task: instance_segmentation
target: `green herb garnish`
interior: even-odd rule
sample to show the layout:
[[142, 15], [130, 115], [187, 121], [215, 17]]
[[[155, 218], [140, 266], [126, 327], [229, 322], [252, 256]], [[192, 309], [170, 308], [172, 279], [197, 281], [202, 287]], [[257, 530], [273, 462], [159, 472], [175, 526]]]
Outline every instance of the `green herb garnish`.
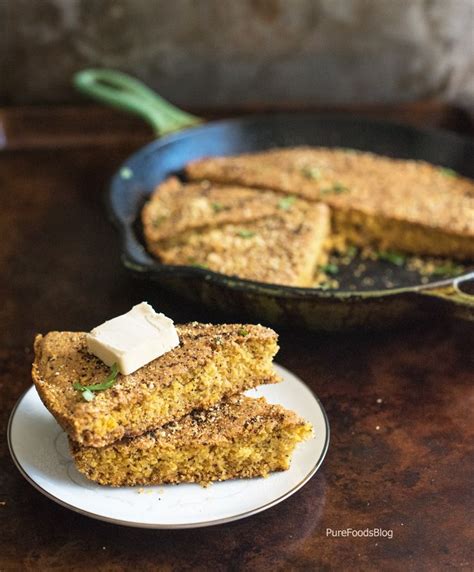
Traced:
[[464, 271], [464, 267], [451, 262], [446, 262], [448, 263], [437, 266], [431, 273], [432, 276], [455, 276], [459, 275]]
[[160, 215], [156, 217], [155, 217], [152, 222], [152, 226], [155, 228], [158, 228], [161, 224], [167, 217], [164, 215]]
[[322, 175], [321, 170], [320, 168], [316, 167], [307, 166], [303, 168], [301, 172], [307, 178], [314, 180], [320, 180]]
[[212, 209], [217, 213], [222, 211], [226, 208], [225, 207], [222, 203], [218, 202], [212, 202], [211, 205]]
[[452, 169], [451, 168], [441, 167], [439, 169], [442, 174], [448, 177], [452, 177], [454, 178], [458, 176], [458, 173]]
[[377, 253], [377, 259], [389, 262], [397, 266], [403, 266], [406, 261], [406, 256], [400, 253], [391, 251], [381, 251]]
[[133, 171], [129, 168], [128, 167], [124, 167], [120, 170], [120, 174], [119, 172], [121, 178], [126, 180], [131, 179], [133, 175]]
[[208, 266], [203, 263], [198, 262], [195, 258], [189, 258], [188, 261], [190, 265], [197, 268], [208, 269]]
[[349, 192], [349, 188], [345, 187], [345, 186], [338, 182], [336, 182], [333, 186], [333, 192], [337, 194]]
[[243, 328], [241, 329], [240, 329], [238, 333], [239, 333], [239, 335], [243, 336], [247, 336], [249, 333], [249, 331]]
[[278, 208], [282, 209], [283, 210], [289, 210], [296, 200], [296, 197], [292, 196], [288, 196], [283, 198], [278, 202]]
[[330, 263], [327, 264], [319, 266], [321, 270], [327, 274], [334, 275], [338, 273], [339, 272], [339, 268], [336, 264]]
[[241, 229], [243, 230], [238, 231], [237, 235], [243, 238], [250, 238], [254, 236], [255, 236], [256, 233], [253, 231], [245, 229]]
[[335, 182], [332, 187], [320, 190], [320, 194], [322, 195], [329, 194], [340, 194], [344, 193], [349, 192], [349, 188], [345, 187], [345, 186], [338, 182]]
[[93, 400], [95, 396], [93, 392], [92, 391], [88, 389], [84, 389], [82, 392], [82, 395], [83, 399], [89, 402]]
[[351, 258], [355, 257], [357, 255], [358, 249], [353, 245], [349, 245], [346, 250], [345, 253], [345, 254]]
[[86, 386], [82, 385], [79, 381], [73, 384], [73, 388], [81, 392], [84, 400], [88, 401], [92, 401], [95, 397], [93, 392], [99, 392], [108, 389], [113, 386], [116, 380], [118, 373], [118, 364], [114, 363], [110, 370], [109, 374], [103, 382]]

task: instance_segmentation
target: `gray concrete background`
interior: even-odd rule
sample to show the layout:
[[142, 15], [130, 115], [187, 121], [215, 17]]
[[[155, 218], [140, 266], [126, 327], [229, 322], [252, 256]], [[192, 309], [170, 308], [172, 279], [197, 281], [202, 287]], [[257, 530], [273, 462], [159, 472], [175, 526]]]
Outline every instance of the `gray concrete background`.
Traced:
[[176, 103], [201, 107], [283, 102], [292, 104], [407, 101], [434, 96], [469, 104], [474, 101], [474, 0], [0, 0], [0, 104], [66, 102], [81, 99], [70, 87], [70, 78], [74, 71], [90, 66], [112, 67], [133, 73]]

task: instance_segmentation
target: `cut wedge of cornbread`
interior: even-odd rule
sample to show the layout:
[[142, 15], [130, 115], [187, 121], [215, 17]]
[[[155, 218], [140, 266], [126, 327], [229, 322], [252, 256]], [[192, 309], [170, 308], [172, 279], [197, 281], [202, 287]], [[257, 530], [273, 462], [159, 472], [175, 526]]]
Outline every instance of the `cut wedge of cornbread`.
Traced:
[[138, 435], [182, 416], [197, 408], [211, 407], [225, 397], [259, 385], [279, 381], [272, 367], [272, 360], [278, 348], [276, 332], [259, 325], [217, 325], [192, 323], [177, 327], [180, 341], [180, 345], [130, 375], [119, 375], [111, 388], [96, 393], [92, 401], [85, 401], [82, 393], [73, 387], [78, 382], [85, 386], [102, 383], [111, 370], [97, 358], [87, 352], [86, 333], [68, 332], [50, 332], [44, 336], [38, 335], [35, 340], [35, 358], [32, 370], [33, 381], [44, 404], [71, 438], [79, 443], [95, 447], [101, 447], [124, 437]]
[[295, 286], [309, 286], [312, 282], [316, 265], [322, 262], [325, 256], [325, 245], [330, 229], [330, 216], [328, 206], [321, 204], [313, 204], [297, 198], [284, 204], [288, 207], [284, 209], [275, 209], [273, 215], [246, 222], [221, 224], [212, 228], [205, 228], [178, 234], [172, 239], [156, 242], [148, 241], [148, 249], [165, 263], [176, 265], [193, 265], [229, 275], [234, 275], [244, 279]]
[[171, 238], [185, 231], [228, 223], [237, 223], [255, 220], [272, 214], [278, 209], [282, 198], [280, 194], [269, 191], [232, 186], [226, 186], [211, 184], [208, 180], [192, 184], [184, 184], [175, 177], [171, 177], [158, 186], [142, 210], [142, 220], [145, 236], [148, 243], [152, 243]]
[[466, 259], [474, 258], [474, 182], [451, 171], [420, 161], [393, 159], [370, 153], [339, 149], [301, 147], [288, 149], [277, 149], [259, 153], [231, 157], [209, 158], [190, 163], [185, 171], [191, 180], [205, 179], [218, 183], [256, 187], [299, 196], [311, 201], [322, 201], [329, 205], [333, 212], [334, 231], [346, 235], [350, 242], [362, 246], [374, 244], [384, 249], [402, 250], [406, 252]]
[[135, 438], [125, 439], [103, 448], [84, 447], [70, 440], [71, 450], [77, 469], [90, 479], [103, 485], [118, 486], [193, 482], [205, 485], [213, 481], [220, 481], [237, 478], [262, 477], [273, 471], [289, 469], [291, 455], [297, 443], [311, 437], [313, 427], [293, 413], [278, 405], [270, 405], [263, 398], [254, 399], [243, 396], [234, 396], [207, 410], [196, 410], [177, 421], [172, 422], [159, 429]]

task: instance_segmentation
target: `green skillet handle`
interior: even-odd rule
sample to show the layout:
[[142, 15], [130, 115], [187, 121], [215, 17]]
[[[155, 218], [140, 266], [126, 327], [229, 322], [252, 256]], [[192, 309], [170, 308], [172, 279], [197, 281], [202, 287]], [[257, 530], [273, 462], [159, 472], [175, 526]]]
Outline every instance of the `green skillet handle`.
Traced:
[[124, 73], [108, 69], [86, 69], [75, 74], [73, 80], [74, 86], [83, 93], [103, 103], [138, 115], [145, 119], [152, 127], [156, 135], [160, 136], [202, 123], [200, 118], [180, 110], [158, 95], [138, 80]]
[[[474, 320], [474, 294], [470, 294], [466, 290], [467, 283], [474, 285], [474, 272], [464, 276], [460, 277], [456, 279], [450, 284], [446, 286], [434, 288], [430, 288], [420, 291], [423, 295], [434, 298], [443, 303], [451, 314], [459, 318], [469, 320]], [[464, 289], [461, 288], [464, 284]]]

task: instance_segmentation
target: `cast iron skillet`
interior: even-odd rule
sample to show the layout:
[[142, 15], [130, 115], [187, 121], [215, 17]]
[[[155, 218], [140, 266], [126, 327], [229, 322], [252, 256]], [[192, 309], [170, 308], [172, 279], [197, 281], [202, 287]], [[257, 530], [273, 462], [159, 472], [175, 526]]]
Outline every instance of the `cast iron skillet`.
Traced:
[[[120, 235], [125, 266], [136, 274], [154, 280], [194, 301], [244, 317], [275, 324], [292, 324], [306, 326], [313, 329], [336, 330], [363, 327], [387, 327], [407, 318], [417, 316], [422, 311], [434, 313], [446, 311], [460, 317], [474, 319], [474, 264], [462, 275], [422, 284], [418, 274], [382, 261], [373, 262], [364, 275], [356, 280], [353, 270], [361, 262], [356, 260], [338, 277], [341, 286], [336, 290], [326, 290], [270, 285], [228, 276], [195, 267], [163, 265], [147, 253], [141, 236], [140, 213], [143, 205], [156, 185], [172, 174], [180, 174], [189, 161], [205, 156], [234, 154], [300, 145], [354, 148], [402, 158], [421, 159], [452, 169], [474, 179], [474, 142], [446, 131], [421, 129], [385, 121], [301, 113], [251, 116], [202, 124], [202, 120], [174, 107], [133, 78], [110, 70], [84, 70], [75, 76], [75, 85], [82, 92], [111, 105], [140, 115], [150, 123], [159, 137], [129, 158], [112, 180], [108, 194], [108, 209]], [[393, 286], [386, 288], [387, 272]], [[366, 287], [368, 277], [372, 286]]]

